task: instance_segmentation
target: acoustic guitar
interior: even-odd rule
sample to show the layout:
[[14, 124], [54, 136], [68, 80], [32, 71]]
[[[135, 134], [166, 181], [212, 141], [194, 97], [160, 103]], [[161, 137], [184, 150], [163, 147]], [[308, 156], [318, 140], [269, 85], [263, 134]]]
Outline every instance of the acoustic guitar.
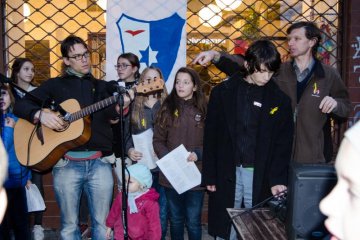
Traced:
[[[58, 114], [67, 124], [66, 130], [58, 131], [54, 130], [40, 124], [41, 129], [41, 137], [37, 136], [36, 125], [24, 119], [19, 118], [14, 129], [14, 140], [16, 156], [21, 164], [29, 167], [37, 171], [44, 171], [54, 166], [61, 157], [68, 151], [84, 144], [90, 139], [91, 134], [90, 119], [89, 115], [118, 102], [118, 95], [114, 95], [103, 100], [81, 109], [77, 100], [73, 99], [69, 99], [59, 104], [66, 112], [65, 116]], [[147, 80], [147, 84], [141, 83], [135, 87], [137, 93], [144, 94], [154, 93], [163, 89], [165, 82], [161, 79]]]

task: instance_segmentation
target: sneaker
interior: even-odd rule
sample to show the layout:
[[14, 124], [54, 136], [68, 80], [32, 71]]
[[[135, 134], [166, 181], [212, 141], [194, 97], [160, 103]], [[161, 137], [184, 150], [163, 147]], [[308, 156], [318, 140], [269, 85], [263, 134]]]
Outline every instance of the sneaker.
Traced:
[[33, 230], [34, 240], [44, 240], [44, 230], [42, 226], [40, 225], [34, 225]]

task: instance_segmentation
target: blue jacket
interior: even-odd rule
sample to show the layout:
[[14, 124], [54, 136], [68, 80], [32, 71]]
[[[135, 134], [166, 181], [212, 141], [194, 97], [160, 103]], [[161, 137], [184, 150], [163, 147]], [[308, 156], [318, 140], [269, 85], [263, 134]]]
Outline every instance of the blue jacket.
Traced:
[[[14, 128], [5, 126], [4, 128], [3, 135], [3, 139], [6, 151], [7, 151], [8, 155], [8, 177], [4, 185], [6, 189], [7, 188], [14, 188], [26, 186], [27, 180], [31, 179], [31, 170], [21, 165], [20, 164], [17, 158], [15, 153], [14, 142]], [[10, 113], [9, 112], [6, 116], [6, 117], [10, 117], [17, 121], [18, 119], [14, 114]]]

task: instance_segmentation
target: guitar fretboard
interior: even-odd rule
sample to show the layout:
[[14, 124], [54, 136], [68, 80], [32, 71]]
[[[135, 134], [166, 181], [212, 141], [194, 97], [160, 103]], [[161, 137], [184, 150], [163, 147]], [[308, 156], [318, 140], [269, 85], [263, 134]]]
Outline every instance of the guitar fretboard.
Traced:
[[100, 110], [113, 104], [117, 102], [118, 98], [118, 95], [115, 95], [110, 97], [96, 103], [88, 106], [78, 111], [71, 114], [69, 118], [70, 123], [71, 122], [75, 121], [84, 117]]

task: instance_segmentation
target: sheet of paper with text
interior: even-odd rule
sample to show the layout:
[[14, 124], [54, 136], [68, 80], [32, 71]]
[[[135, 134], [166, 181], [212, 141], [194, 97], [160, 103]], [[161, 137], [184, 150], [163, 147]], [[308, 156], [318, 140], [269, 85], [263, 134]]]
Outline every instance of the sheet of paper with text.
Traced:
[[201, 182], [201, 174], [194, 162], [188, 162], [187, 159], [190, 153], [185, 149], [184, 145], [181, 144], [180, 146], [176, 148], [172, 151], [156, 162], [160, 169], [176, 191], [180, 194], [194, 187], [199, 185]]

